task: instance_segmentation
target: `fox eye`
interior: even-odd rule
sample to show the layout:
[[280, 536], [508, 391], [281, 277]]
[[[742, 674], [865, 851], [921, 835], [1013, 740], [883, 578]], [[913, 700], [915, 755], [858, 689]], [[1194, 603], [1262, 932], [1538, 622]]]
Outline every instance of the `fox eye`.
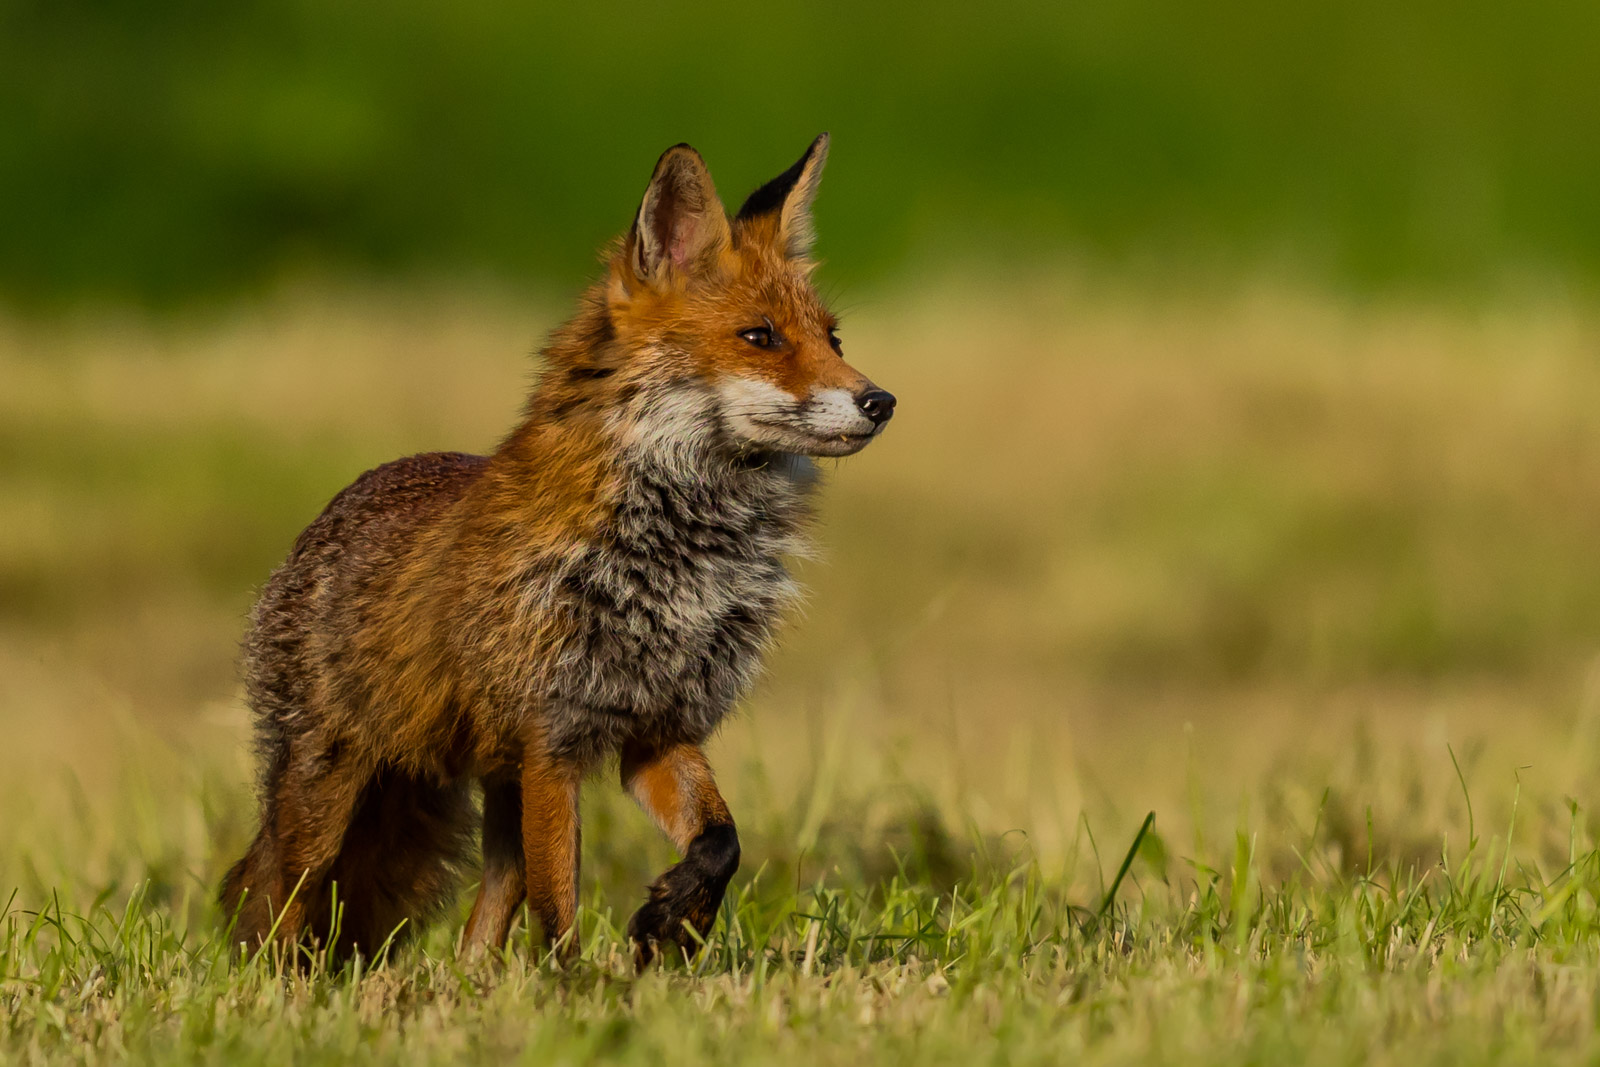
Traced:
[[828, 338], [831, 348], [838, 354], [842, 355], [842, 343], [835, 329], [828, 330]]
[[774, 338], [773, 331], [766, 327], [753, 327], [740, 332], [739, 336], [750, 344], [760, 348], [771, 348], [774, 344]]

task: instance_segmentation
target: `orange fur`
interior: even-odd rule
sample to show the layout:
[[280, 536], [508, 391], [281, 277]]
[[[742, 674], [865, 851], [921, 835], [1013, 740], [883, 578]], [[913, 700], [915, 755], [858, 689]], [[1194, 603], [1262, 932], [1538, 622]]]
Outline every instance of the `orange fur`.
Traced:
[[656, 941], [685, 941], [685, 923], [704, 933], [738, 861], [737, 837], [700, 746], [748, 684], [792, 587], [780, 557], [798, 546], [813, 481], [809, 456], [847, 454], [865, 446], [887, 422], [895, 401], [842, 360], [831, 315], [811, 285], [809, 207], [827, 148], [822, 137], [791, 170], [753, 195], [736, 218], [726, 216], [699, 155], [680, 145], [659, 161], [631, 231], [611, 247], [604, 274], [551, 339], [522, 420], [491, 456], [421, 455], [372, 470], [339, 495], [302, 535], [257, 602], [245, 656], [247, 690], [257, 715], [263, 764], [263, 829], [223, 886], [243, 940], [260, 941], [280, 911], [282, 936], [329, 932], [330, 883], [349, 885], [346, 946], [372, 947], [396, 921], [417, 917], [446, 895], [471, 811], [464, 790], [482, 784], [484, 878], [464, 939], [473, 948], [502, 943], [524, 898], [550, 941], [568, 934], [576, 912], [579, 845], [578, 785], [587, 768], [621, 751], [626, 785], [685, 853], [629, 925], [645, 959]]

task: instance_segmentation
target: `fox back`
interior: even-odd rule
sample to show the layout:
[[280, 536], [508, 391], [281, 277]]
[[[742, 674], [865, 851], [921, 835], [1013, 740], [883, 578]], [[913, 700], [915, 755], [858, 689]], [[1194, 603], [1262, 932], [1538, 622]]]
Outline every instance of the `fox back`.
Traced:
[[[625, 784], [686, 852], [634, 920], [642, 959], [657, 941], [681, 942], [683, 923], [707, 930], [728, 876], [731, 825], [700, 748], [751, 685], [777, 624], [797, 592], [784, 559], [804, 551], [818, 457], [856, 453], [884, 428], [895, 401], [844, 362], [835, 320], [812, 287], [810, 210], [828, 148], [825, 136], [729, 219], [698, 154], [681, 144], [661, 156], [630, 231], [608, 251], [605, 273], [543, 350], [543, 367], [520, 423], [489, 457], [430, 453], [379, 466], [342, 491], [304, 532], [258, 598], [243, 651], [247, 695], [256, 716], [262, 770], [263, 830], [223, 887], [243, 941], [308, 930], [346, 946], [371, 946], [446, 898], [472, 834], [474, 782], [483, 790], [484, 886], [467, 933], [471, 945], [501, 940], [524, 898], [552, 940], [570, 927], [576, 884], [576, 781], [607, 757], [620, 756]], [[330, 912], [334, 881], [345, 913]]]

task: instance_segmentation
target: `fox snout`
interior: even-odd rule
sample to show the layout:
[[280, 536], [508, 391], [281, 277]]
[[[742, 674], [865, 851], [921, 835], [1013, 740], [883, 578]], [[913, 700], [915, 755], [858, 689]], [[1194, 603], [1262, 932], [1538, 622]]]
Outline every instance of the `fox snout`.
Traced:
[[868, 381], [854, 389], [838, 386], [813, 389], [802, 399], [768, 382], [747, 378], [739, 378], [724, 382], [719, 392], [722, 400], [722, 417], [729, 432], [745, 447], [756, 447], [813, 456], [846, 456], [861, 450], [882, 431], [894, 412], [897, 398]]
[[881, 427], [891, 419], [896, 405], [896, 398], [886, 390], [874, 387], [856, 396], [855, 401], [858, 408], [875, 426]]
[[813, 440], [804, 451], [814, 456], [841, 456], [853, 454], [863, 448], [880, 433], [893, 415], [897, 399], [888, 391], [869, 383], [858, 391], [835, 388], [816, 391], [797, 409], [794, 425]]

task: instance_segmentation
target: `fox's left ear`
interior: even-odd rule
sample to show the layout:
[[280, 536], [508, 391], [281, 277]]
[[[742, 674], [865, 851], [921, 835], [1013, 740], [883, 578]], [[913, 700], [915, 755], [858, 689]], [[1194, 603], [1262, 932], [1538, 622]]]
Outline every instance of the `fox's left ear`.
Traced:
[[738, 213], [739, 222], [750, 222], [766, 216], [775, 216], [777, 221], [777, 241], [790, 257], [808, 256], [816, 239], [811, 211], [828, 153], [829, 135], [824, 132], [814, 140], [800, 159], [776, 178], [762, 186], [749, 196]]
[[726, 215], [700, 153], [685, 143], [669, 148], [658, 161], [628, 239], [629, 261], [635, 274], [644, 282], [658, 281], [674, 270], [683, 275], [691, 275], [729, 241], [730, 232]]

